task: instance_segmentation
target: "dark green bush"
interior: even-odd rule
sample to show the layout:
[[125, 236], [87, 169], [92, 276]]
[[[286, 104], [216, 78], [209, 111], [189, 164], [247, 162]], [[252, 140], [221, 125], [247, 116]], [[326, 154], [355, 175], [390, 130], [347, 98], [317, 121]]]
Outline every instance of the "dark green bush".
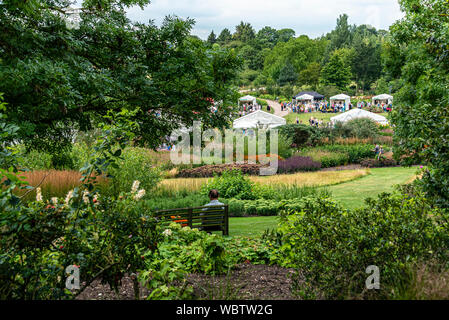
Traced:
[[349, 129], [350, 135], [346, 137], [353, 137], [363, 139], [372, 137], [376, 137], [380, 133], [379, 128], [376, 122], [369, 118], [359, 118], [357, 119], [353, 119], [345, 123], [344, 126]]
[[[449, 225], [445, 214], [432, 206], [427, 200], [421, 197], [411, 197], [398, 192], [393, 194], [382, 194], [376, 200], [368, 199], [364, 208], [351, 211], [343, 209], [340, 205], [330, 199], [314, 198], [304, 198], [295, 210], [283, 213], [278, 231], [283, 235], [279, 256], [284, 257], [283, 266], [297, 267], [305, 281], [297, 275], [294, 284], [295, 292], [309, 298], [322, 297], [330, 299], [351, 298], [387, 298], [397, 295], [400, 288], [406, 288], [411, 280], [408, 272], [409, 264], [433, 258], [446, 265], [449, 251]], [[366, 290], [365, 284], [367, 279], [366, 268], [372, 264], [380, 268], [380, 290]]]
[[349, 163], [349, 158], [348, 154], [340, 152], [336, 152], [329, 155], [321, 157], [320, 160], [322, 169], [323, 168], [329, 168], [334, 167], [341, 166], [345, 165]]

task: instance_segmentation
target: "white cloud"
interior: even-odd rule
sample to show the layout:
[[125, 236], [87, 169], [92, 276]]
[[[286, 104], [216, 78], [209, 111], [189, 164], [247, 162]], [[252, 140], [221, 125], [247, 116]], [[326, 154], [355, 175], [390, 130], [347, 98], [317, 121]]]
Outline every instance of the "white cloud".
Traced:
[[350, 24], [370, 24], [378, 28], [387, 29], [390, 25], [403, 16], [396, 0], [285, 0], [225, 0], [217, 1], [195, 0], [153, 0], [151, 4], [142, 10], [137, 7], [129, 8], [128, 17], [134, 21], [147, 22], [154, 19], [156, 24], [160, 24], [166, 15], [175, 14], [182, 18], [194, 18], [196, 22], [193, 33], [205, 39], [212, 29], [217, 35], [222, 29], [227, 28], [234, 32], [235, 26], [242, 21], [251, 23], [256, 30], [269, 26], [277, 29], [288, 28], [294, 29], [297, 35], [305, 34], [311, 37], [316, 37], [331, 31], [335, 26], [338, 16], [344, 13], [348, 14]]

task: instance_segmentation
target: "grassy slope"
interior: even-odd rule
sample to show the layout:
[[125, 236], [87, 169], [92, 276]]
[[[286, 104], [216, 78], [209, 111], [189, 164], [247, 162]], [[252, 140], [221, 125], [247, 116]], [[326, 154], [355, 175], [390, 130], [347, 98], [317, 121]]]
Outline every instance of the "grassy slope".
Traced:
[[[382, 192], [388, 192], [393, 190], [394, 185], [406, 183], [415, 175], [416, 168], [380, 168], [376, 169], [371, 169], [371, 175], [366, 176], [353, 181], [348, 182], [326, 188], [332, 193], [332, 197], [340, 202], [347, 208], [351, 209], [362, 206], [365, 198], [371, 197], [375, 197]], [[276, 227], [277, 223], [276, 217], [256, 217], [252, 218], [230, 218], [230, 236], [256, 236], [260, 235], [267, 229], [272, 229]]]
[[352, 182], [345, 183], [327, 188], [332, 194], [333, 198], [343, 203], [346, 208], [353, 209], [362, 206], [364, 199], [370, 197], [374, 198], [379, 194], [383, 192], [388, 192], [392, 191], [395, 185], [407, 183], [416, 174], [416, 168], [398, 168], [394, 167], [392, 168], [381, 168], [371, 169], [372, 174]]

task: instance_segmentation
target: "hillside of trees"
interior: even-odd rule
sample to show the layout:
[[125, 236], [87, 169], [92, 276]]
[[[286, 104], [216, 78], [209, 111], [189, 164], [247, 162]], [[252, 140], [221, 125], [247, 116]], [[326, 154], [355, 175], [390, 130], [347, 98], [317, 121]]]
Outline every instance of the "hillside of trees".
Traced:
[[240, 71], [237, 85], [241, 87], [248, 87], [253, 88], [266, 87], [270, 93], [290, 96], [300, 91], [315, 90], [327, 96], [343, 92], [353, 95], [361, 95], [393, 92], [396, 88], [391, 82], [392, 78], [383, 71], [390, 67], [389, 59], [392, 48], [389, 42], [390, 35], [388, 31], [380, 30], [368, 25], [350, 25], [346, 13], [338, 17], [335, 29], [320, 37], [313, 39], [305, 35], [296, 35], [294, 30], [290, 29], [277, 30], [271, 27], [267, 26], [257, 31], [248, 23], [242, 22], [236, 27], [234, 34], [228, 29], [222, 30], [218, 35], [212, 30], [206, 42], [211, 46], [217, 46], [234, 49], [243, 60], [243, 67]]

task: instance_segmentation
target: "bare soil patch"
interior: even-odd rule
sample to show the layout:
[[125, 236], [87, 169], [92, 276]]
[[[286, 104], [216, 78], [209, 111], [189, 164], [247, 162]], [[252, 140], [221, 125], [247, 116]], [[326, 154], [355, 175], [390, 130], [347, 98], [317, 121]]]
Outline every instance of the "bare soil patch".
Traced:
[[[282, 268], [278, 266], [259, 265], [247, 264], [240, 264], [226, 275], [214, 276], [209, 276], [201, 274], [189, 274], [186, 279], [193, 287], [195, 299], [220, 300], [232, 299], [243, 300], [292, 300], [299, 299], [291, 293], [291, 286], [292, 282], [291, 277], [294, 273], [293, 269]], [[88, 288], [75, 299], [80, 300], [134, 300], [134, 295], [133, 282], [129, 276], [125, 276], [122, 280], [122, 284], [117, 295], [107, 284], [102, 284], [97, 280], [92, 283]], [[141, 298], [145, 299], [150, 293], [148, 289], [141, 288]]]

